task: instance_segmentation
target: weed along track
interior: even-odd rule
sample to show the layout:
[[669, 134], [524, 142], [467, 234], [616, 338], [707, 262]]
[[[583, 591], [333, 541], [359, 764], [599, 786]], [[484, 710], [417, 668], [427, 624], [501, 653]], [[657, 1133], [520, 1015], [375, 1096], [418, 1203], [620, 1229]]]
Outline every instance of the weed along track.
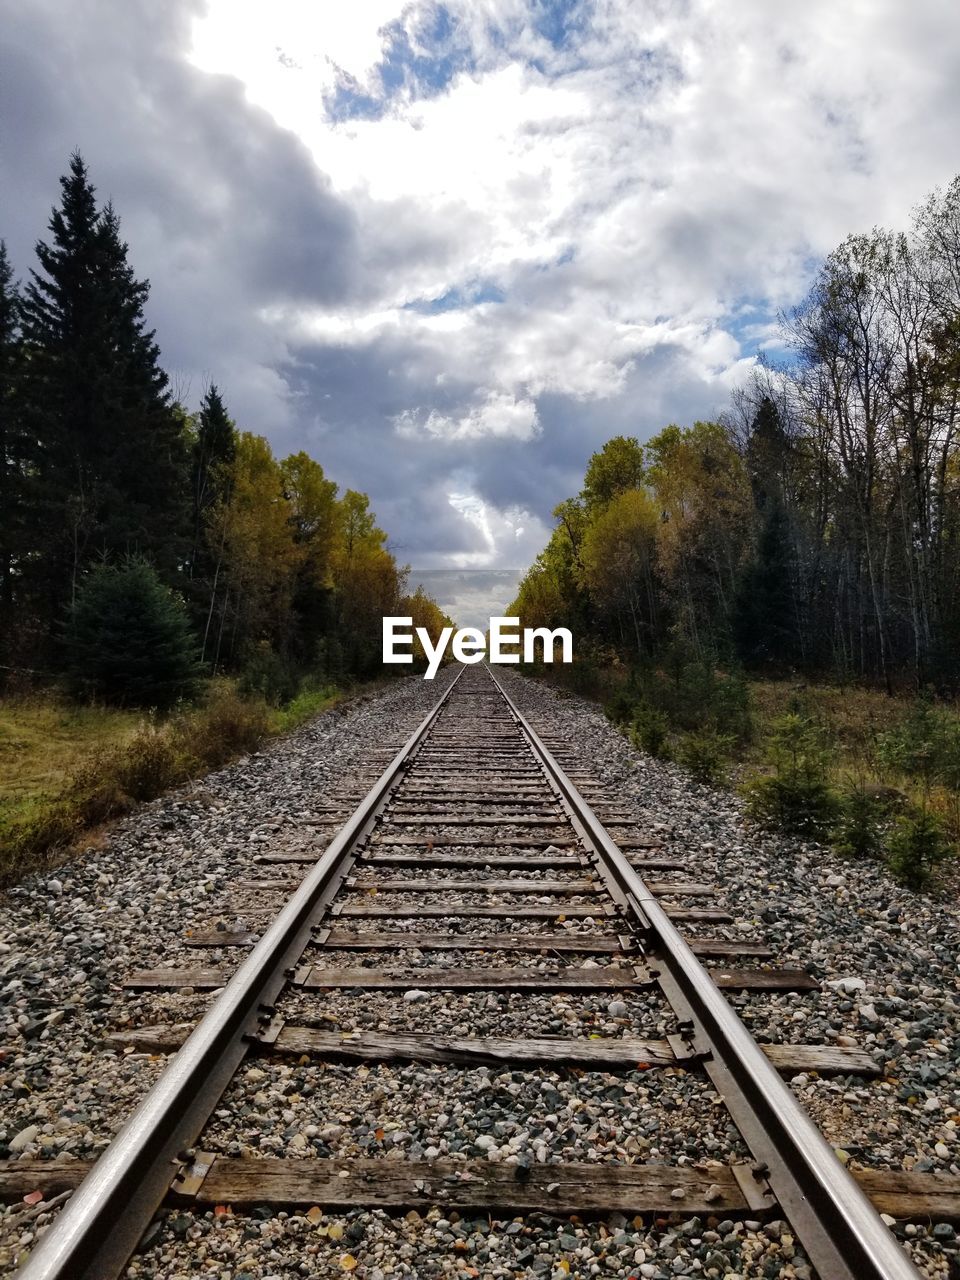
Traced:
[[[98, 1162], [9, 1159], [0, 1172], [5, 1197], [71, 1195], [21, 1271], [24, 1280], [99, 1280], [122, 1275], [433, 1275], [820, 1276], [822, 1280], [904, 1280], [919, 1273], [880, 1216], [947, 1223], [960, 1217], [960, 1178], [929, 1173], [846, 1171], [783, 1080], [800, 1072], [872, 1078], [878, 1066], [862, 1047], [832, 1043], [757, 1045], [723, 993], [816, 993], [806, 969], [785, 968], [753, 932], [718, 936], [734, 919], [714, 904], [716, 887], [686, 858], [665, 857], [656, 838], [636, 828], [618, 796], [597, 782], [571, 740], [538, 735], [486, 666], [463, 668], [400, 752], [325, 801], [310, 840], [291, 850], [261, 852], [256, 873], [234, 882], [220, 908], [233, 927], [194, 929], [186, 939], [196, 963], [128, 973], [126, 991], [218, 991], [198, 1025], [156, 1024], [112, 1036], [114, 1048], [171, 1056], [160, 1079]], [[229, 1268], [216, 1242], [231, 1241]]]

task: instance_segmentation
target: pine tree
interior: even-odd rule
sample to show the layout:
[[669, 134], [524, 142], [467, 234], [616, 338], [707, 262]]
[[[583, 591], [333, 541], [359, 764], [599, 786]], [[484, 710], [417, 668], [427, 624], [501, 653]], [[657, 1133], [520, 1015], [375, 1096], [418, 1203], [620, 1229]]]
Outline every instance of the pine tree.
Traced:
[[792, 585], [792, 571], [789, 526], [782, 504], [776, 500], [769, 505], [764, 517], [755, 557], [741, 579], [735, 604], [733, 621], [735, 641], [739, 658], [747, 667], [768, 666], [780, 667], [792, 665], [798, 659], [796, 618]]
[[799, 657], [796, 609], [794, 600], [790, 524], [785, 507], [789, 441], [775, 403], [767, 396], [763, 396], [752, 421], [746, 449], [746, 461], [759, 530], [755, 555], [741, 577], [734, 606], [733, 629], [736, 648], [741, 661], [750, 666], [791, 666]]
[[145, 551], [171, 581], [183, 557], [186, 446], [181, 424], [171, 407], [153, 333], [145, 329], [144, 309], [150, 285], [135, 278], [112, 206], [99, 211], [83, 160], [75, 153], [68, 174], [61, 179], [62, 201], [50, 218], [51, 241], [37, 243], [38, 270], [33, 271], [23, 299], [24, 342], [27, 355], [26, 404], [32, 438], [36, 440], [39, 483], [31, 516], [35, 550], [37, 607], [51, 626], [65, 603], [72, 603], [83, 567], [96, 556]]
[[191, 577], [203, 576], [207, 568], [205, 533], [206, 520], [212, 508], [226, 496], [230, 468], [236, 455], [237, 439], [235, 426], [229, 416], [217, 384], [211, 384], [203, 397], [197, 420], [197, 429], [192, 452], [191, 490], [193, 509], [193, 550], [191, 558]]
[[100, 564], [81, 580], [67, 629], [66, 646], [68, 672], [76, 694], [93, 694], [118, 704], [165, 709], [193, 690], [198, 674], [196, 647], [183, 605], [161, 581], [152, 567], [143, 559], [131, 556], [118, 565]]
[[18, 539], [18, 529], [21, 518], [23, 469], [15, 402], [16, 377], [19, 360], [19, 293], [14, 281], [4, 242], [0, 240], [0, 644], [6, 653], [5, 639], [9, 637], [13, 619], [13, 585]]
[[752, 422], [746, 452], [746, 459], [756, 508], [761, 511], [770, 503], [783, 499], [789, 443], [776, 406], [771, 397], [763, 396]]

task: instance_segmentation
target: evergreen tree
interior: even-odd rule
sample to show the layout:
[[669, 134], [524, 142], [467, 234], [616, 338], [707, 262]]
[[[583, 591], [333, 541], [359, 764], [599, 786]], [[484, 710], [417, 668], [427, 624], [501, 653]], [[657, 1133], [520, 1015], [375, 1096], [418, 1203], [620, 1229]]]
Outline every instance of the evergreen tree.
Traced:
[[17, 388], [20, 365], [19, 314], [20, 299], [4, 242], [0, 240], [0, 663], [8, 663], [13, 655], [15, 624], [15, 580], [22, 552], [23, 530], [23, 508], [26, 460], [25, 447], [17, 404]]
[[797, 628], [791, 580], [791, 554], [788, 522], [781, 503], [774, 500], [765, 514], [755, 557], [741, 579], [735, 604], [733, 622], [735, 642], [740, 660], [747, 666], [786, 666], [797, 661]]
[[216, 384], [211, 384], [205, 394], [201, 403], [192, 453], [191, 488], [193, 511], [193, 550], [191, 558], [191, 577], [203, 577], [208, 569], [209, 554], [206, 549], [206, 525], [211, 509], [225, 497], [229, 483], [230, 468], [236, 456], [237, 438], [235, 426], [228, 414], [221, 394]]
[[198, 674], [196, 647], [182, 602], [163, 584], [149, 562], [131, 556], [118, 565], [100, 564], [81, 580], [66, 630], [67, 669], [75, 692], [94, 695], [118, 704], [165, 709], [193, 690]]
[[790, 665], [798, 659], [797, 622], [792, 583], [792, 558], [790, 528], [785, 506], [786, 473], [789, 443], [775, 403], [766, 395], [761, 399], [751, 425], [746, 450], [746, 462], [759, 530], [756, 553], [741, 578], [734, 605], [733, 628], [735, 645], [740, 659], [750, 667]]
[[[193, 547], [189, 564], [189, 576], [198, 583], [206, 581], [214, 570], [216, 558], [209, 545], [209, 528], [212, 509], [229, 496], [230, 470], [237, 455], [237, 430], [229, 416], [219, 389], [213, 382], [202, 399], [196, 421], [196, 433], [193, 443], [191, 462], [191, 497], [193, 509]], [[206, 598], [204, 591], [195, 591], [197, 599]]]
[[61, 179], [62, 201], [50, 218], [51, 243], [40, 241], [36, 248], [40, 271], [33, 271], [23, 299], [23, 329], [27, 361], [26, 404], [37, 449], [37, 474], [42, 477], [31, 516], [36, 550], [38, 610], [52, 623], [63, 601], [73, 602], [82, 568], [96, 555], [147, 550], [169, 580], [182, 562], [186, 448], [182, 425], [171, 408], [153, 334], [145, 329], [144, 310], [150, 285], [135, 278], [112, 206], [99, 211], [83, 160], [75, 153], [68, 174]]
[[786, 466], [789, 443], [776, 406], [772, 399], [765, 395], [761, 400], [751, 425], [746, 454], [746, 458], [755, 504], [758, 510], [763, 511], [769, 503], [782, 500], [785, 483]]

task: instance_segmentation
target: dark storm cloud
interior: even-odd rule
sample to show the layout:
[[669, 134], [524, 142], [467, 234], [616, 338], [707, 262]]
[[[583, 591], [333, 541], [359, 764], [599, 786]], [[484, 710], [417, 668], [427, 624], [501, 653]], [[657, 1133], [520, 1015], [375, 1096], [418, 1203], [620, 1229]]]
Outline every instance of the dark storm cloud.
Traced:
[[[590, 9], [590, 22], [568, 24], [566, 3], [446, 0], [444, 26], [427, 0], [372, 6], [260, 5], [244, 0], [0, 0], [0, 228], [20, 275], [27, 273], [73, 148], [83, 152], [101, 199], [113, 198], [136, 272], [152, 281], [148, 314], [177, 394], [194, 408], [208, 378], [218, 381], [240, 426], [267, 436], [280, 454], [306, 447], [339, 484], [367, 491], [400, 559], [424, 566], [490, 554], [493, 564], [529, 563], [557, 501], [579, 490], [588, 456], [616, 432], [646, 438], [669, 423], [714, 415], [739, 377], [738, 342], [751, 352], [767, 335], [762, 319], [801, 297], [814, 260], [851, 229], [880, 219], [901, 226], [910, 203], [954, 171], [956, 43], [943, 38], [942, 5], [921, 0], [907, 12], [882, 0], [866, 16], [818, 1], [787, 15], [757, 0], [734, 7], [621, 0]], [[360, 90], [379, 104], [371, 120], [354, 111], [342, 126], [325, 119], [323, 69], [331, 44], [340, 49]], [[190, 62], [194, 20], [207, 11], [208, 65], [243, 70], [248, 85]], [[278, 77], [275, 28], [297, 55]], [[248, 92], [297, 125], [295, 135], [247, 98]]]
[[[381, 337], [362, 347], [298, 346], [282, 369], [294, 401], [299, 430], [305, 430], [309, 447], [332, 476], [356, 487], [360, 476], [366, 489], [374, 495], [378, 519], [391, 535], [391, 545], [403, 561], [440, 547], [451, 554], [475, 549], [475, 535], [446, 500], [450, 471], [470, 462], [469, 450], [453, 454], [428, 442], [399, 439], [393, 419], [422, 395], [423, 385], [439, 372], [394, 338]], [[436, 394], [441, 409], [455, 405], [468, 389], [450, 386]]]
[[497, 448], [485, 441], [476, 449], [474, 458], [477, 492], [499, 506], [519, 506], [547, 520], [555, 504], [579, 492], [589, 457], [614, 435], [625, 435], [647, 440], [672, 422], [688, 424], [697, 418], [708, 418], [727, 407], [728, 392], [723, 386], [709, 386], [692, 372], [684, 373], [685, 351], [666, 342], [635, 362], [621, 393], [617, 397], [584, 402], [568, 396], [544, 395], [538, 398], [538, 407], [543, 433], [528, 444]]
[[[245, 100], [239, 81], [196, 71], [185, 59], [190, 20], [201, 6], [188, 0], [158, 6], [145, 0], [81, 0], [68, 6], [49, 0], [34, 0], [30, 5], [0, 3], [4, 31], [0, 59], [4, 122], [3, 186], [17, 198], [5, 202], [3, 230], [20, 271], [31, 265], [30, 248], [45, 232], [50, 207], [58, 198], [57, 180], [75, 146], [84, 156], [101, 199], [114, 199], [137, 271], [152, 278], [151, 312], [168, 365], [211, 370], [239, 339], [253, 350], [258, 343], [256, 307], [307, 299], [323, 305], [345, 298], [356, 286], [357, 242], [354, 214], [335, 196], [302, 143]], [[238, 307], [246, 334], [237, 334]]]

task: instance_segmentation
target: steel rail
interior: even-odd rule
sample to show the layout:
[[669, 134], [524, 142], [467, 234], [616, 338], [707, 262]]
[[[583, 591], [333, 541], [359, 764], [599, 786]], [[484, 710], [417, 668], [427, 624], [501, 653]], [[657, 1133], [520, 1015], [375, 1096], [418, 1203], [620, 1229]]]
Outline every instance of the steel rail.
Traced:
[[581, 836], [596, 855], [597, 868], [617, 902], [633, 917], [644, 936], [656, 945], [658, 953], [650, 963], [666, 967], [657, 976], [667, 998], [680, 1019], [691, 1026], [685, 1038], [711, 1078], [756, 1161], [758, 1186], [766, 1181], [823, 1280], [918, 1280], [920, 1274], [872, 1205], [747, 1030], [655, 898], [492, 671], [486, 667]]
[[434, 724], [461, 675], [461, 670], [328, 846], [120, 1132], [115, 1137], [17, 1274], [19, 1280], [114, 1280], [121, 1275], [181, 1166], [180, 1154], [196, 1140], [247, 1051], [265, 1007], [269, 1010], [284, 984], [287, 972], [303, 951], [319, 908], [329, 904], [352, 864], [358, 844], [368, 835], [390, 794]]

